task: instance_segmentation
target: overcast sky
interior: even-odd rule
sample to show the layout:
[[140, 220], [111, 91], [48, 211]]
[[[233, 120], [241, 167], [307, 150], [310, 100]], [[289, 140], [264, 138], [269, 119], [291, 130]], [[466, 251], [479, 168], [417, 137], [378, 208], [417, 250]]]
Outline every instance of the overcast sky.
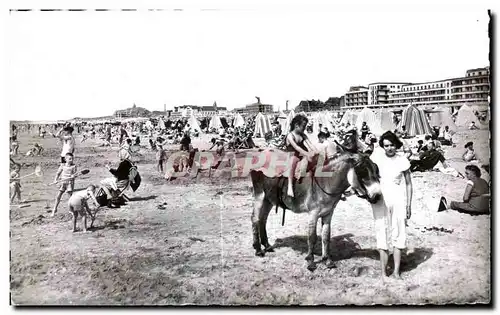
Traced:
[[462, 76], [467, 69], [489, 65], [488, 15], [486, 11], [451, 13], [435, 13], [417, 12], [409, 13], [287, 12], [254, 11], [132, 12], [13, 12], [9, 16], [7, 39], [7, 97], [10, 119], [64, 119], [110, 115], [117, 109], [129, 107], [134, 103], [152, 110], [162, 110], [165, 103], [168, 109], [181, 104], [212, 105], [215, 100], [219, 106], [240, 107], [255, 101], [254, 96], [260, 96], [263, 102], [284, 108], [286, 99], [295, 107], [301, 99], [326, 99], [331, 96], [341, 96], [353, 85], [366, 85], [372, 82], [385, 81], [420, 82]]

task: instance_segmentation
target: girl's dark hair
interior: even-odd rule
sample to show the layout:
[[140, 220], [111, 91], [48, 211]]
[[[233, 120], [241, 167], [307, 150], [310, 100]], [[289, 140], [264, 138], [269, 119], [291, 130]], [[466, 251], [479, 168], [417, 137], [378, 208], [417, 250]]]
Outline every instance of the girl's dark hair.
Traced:
[[290, 131], [292, 131], [294, 130], [296, 125], [300, 124], [305, 122], [307, 125], [308, 121], [308, 118], [300, 114], [297, 114], [292, 120], [290, 124]]
[[326, 139], [328, 138], [326, 133], [324, 132], [319, 132], [317, 136], [319, 140], [319, 138], [322, 138]]
[[391, 143], [395, 145], [396, 149], [400, 149], [403, 145], [403, 144], [399, 139], [393, 132], [389, 131], [387, 131], [380, 137], [379, 141], [379, 145], [382, 149], [383, 147], [383, 141], [386, 140], [390, 141]]
[[470, 147], [468, 146], [473, 146], [473, 142], [471, 141], [470, 141], [466, 143], [464, 147], [465, 148]]
[[475, 173], [476, 177], [481, 177], [481, 173], [480, 169], [476, 165], [470, 164], [465, 167], [465, 169], [470, 171], [474, 173]]

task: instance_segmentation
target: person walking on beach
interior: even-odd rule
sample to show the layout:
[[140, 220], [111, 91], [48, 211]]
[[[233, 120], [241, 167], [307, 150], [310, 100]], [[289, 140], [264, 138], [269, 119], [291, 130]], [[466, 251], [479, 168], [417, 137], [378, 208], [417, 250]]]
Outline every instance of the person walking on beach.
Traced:
[[[413, 190], [410, 172], [410, 163], [406, 157], [396, 152], [403, 144], [393, 132], [387, 131], [380, 138], [379, 142], [380, 148], [375, 149], [370, 157], [374, 163], [376, 163], [379, 169], [382, 194], [383, 198], [378, 202], [372, 206], [375, 223], [377, 246], [380, 255], [381, 271], [381, 278], [383, 282], [387, 277], [386, 272], [388, 257], [389, 244], [388, 239], [390, 239], [393, 247], [394, 265], [394, 270], [392, 276], [397, 279], [401, 279], [400, 270], [401, 251], [406, 248], [406, 221], [411, 218], [411, 206]], [[399, 185], [404, 177], [405, 186]], [[388, 238], [387, 231], [390, 231], [390, 238]]]

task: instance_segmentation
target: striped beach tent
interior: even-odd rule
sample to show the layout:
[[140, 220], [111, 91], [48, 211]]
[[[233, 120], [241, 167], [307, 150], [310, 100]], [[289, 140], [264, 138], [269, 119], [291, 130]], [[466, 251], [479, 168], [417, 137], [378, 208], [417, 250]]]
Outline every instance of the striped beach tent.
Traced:
[[431, 127], [423, 110], [420, 109], [415, 106], [410, 104], [403, 111], [401, 120], [397, 129], [402, 132], [402, 126], [404, 126], [408, 136], [412, 136], [429, 134], [433, 133]]
[[286, 119], [285, 122], [285, 123], [282, 127], [282, 135], [286, 135], [287, 134], [291, 131], [290, 129], [290, 125], [292, 120], [295, 116], [295, 114], [294, 110], [291, 110], [288, 114]]
[[262, 137], [262, 139], [265, 135], [265, 134], [272, 130], [271, 125], [269, 118], [261, 113], [258, 113], [255, 119], [255, 125], [254, 134], [253, 136], [257, 138]]

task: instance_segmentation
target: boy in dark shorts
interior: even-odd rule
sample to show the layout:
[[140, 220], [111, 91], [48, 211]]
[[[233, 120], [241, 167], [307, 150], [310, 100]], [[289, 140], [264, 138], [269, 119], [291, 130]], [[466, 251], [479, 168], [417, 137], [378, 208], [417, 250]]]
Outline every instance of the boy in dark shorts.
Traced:
[[56, 174], [54, 181], [55, 182], [62, 180], [58, 193], [56, 197], [55, 205], [52, 212], [53, 217], [57, 211], [57, 208], [61, 200], [62, 196], [66, 191], [70, 197], [73, 193], [74, 185], [74, 177], [77, 171], [76, 165], [73, 164], [73, 154], [67, 153], [65, 157], [65, 163], [60, 166]]

